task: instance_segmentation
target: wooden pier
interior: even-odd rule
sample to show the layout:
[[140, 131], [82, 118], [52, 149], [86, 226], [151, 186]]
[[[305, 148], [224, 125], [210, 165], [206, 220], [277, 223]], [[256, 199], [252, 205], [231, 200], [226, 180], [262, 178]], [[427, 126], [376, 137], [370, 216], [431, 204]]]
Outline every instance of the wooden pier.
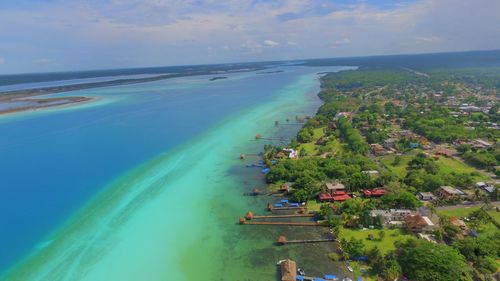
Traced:
[[281, 210], [300, 210], [303, 212], [307, 211], [307, 205], [292, 206], [274, 207], [273, 204], [269, 203], [268, 203], [267, 207], [268, 211]]
[[312, 243], [330, 242], [334, 242], [337, 240], [334, 238], [317, 239], [301, 240], [287, 240], [285, 236], [284, 235], [280, 235], [278, 238], [277, 243], [278, 245], [293, 244]]
[[293, 214], [289, 215], [271, 215], [257, 216], [253, 216], [253, 219], [258, 219], [275, 218], [291, 218], [308, 217], [313, 217], [316, 215], [314, 214]]
[[328, 225], [326, 224], [315, 222], [263, 222], [247, 221], [243, 218], [242, 217], [243, 220], [240, 219], [240, 224], [245, 225], [272, 225], [291, 226], [307, 226], [312, 227], [310, 226], [317, 227], [328, 227]]

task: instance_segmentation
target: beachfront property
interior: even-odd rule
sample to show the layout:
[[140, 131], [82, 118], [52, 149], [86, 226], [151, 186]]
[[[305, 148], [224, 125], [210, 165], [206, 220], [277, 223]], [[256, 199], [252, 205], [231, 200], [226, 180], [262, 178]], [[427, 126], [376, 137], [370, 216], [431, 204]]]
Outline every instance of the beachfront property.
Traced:
[[464, 192], [461, 191], [453, 187], [449, 186], [441, 186], [438, 190], [438, 194], [442, 197], [446, 199], [456, 198], [464, 195]]

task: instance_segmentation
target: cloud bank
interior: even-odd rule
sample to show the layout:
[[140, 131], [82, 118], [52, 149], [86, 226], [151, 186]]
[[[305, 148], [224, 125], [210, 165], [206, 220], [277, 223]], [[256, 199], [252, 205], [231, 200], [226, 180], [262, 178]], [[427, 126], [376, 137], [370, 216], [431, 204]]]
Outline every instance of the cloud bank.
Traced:
[[13, 3], [0, 3], [0, 26], [10, 26], [0, 30], [0, 52], [5, 59], [0, 59], [0, 72], [54, 71], [59, 70], [211, 63], [240, 61], [279, 60], [308, 58], [451, 51], [500, 48], [500, 0], [415, 0], [408, 2], [369, 0], [344, 0], [338, 1], [316, 0], [291, 1], [281, 0], [270, 1], [254, 0], [103, 0], [50, 0], [43, 2], [32, 0], [20, 0]]

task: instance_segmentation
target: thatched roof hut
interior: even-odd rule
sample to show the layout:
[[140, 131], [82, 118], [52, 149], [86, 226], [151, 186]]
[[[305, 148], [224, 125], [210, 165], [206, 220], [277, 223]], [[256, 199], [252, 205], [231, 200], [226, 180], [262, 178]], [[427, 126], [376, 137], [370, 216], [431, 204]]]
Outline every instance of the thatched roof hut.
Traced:
[[279, 236], [277, 241], [278, 245], [285, 245], [287, 242], [286, 237], [283, 235], [281, 235]]
[[297, 270], [295, 261], [294, 261], [287, 259], [280, 264], [281, 268], [281, 281], [296, 281]]

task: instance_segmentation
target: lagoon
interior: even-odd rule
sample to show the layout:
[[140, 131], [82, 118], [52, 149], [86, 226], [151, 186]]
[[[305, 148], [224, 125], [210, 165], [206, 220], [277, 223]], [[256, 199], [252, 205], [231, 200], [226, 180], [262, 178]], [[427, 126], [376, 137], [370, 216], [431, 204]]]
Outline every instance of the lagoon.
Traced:
[[0, 116], [0, 170], [2, 174], [0, 205], [0, 229], [6, 230], [1, 233], [0, 271], [7, 280], [250, 280], [273, 277], [275, 260], [286, 253], [282, 250], [268, 251], [274, 232], [244, 230], [235, 224], [238, 217], [250, 209], [259, 210], [264, 208], [262, 199], [243, 197], [242, 193], [264, 182], [258, 170], [247, 169], [238, 157], [241, 152], [259, 152], [264, 144], [253, 140], [256, 133], [272, 136], [278, 134], [289, 139], [299, 128], [292, 126], [276, 128], [274, 122], [314, 113], [320, 103], [316, 95], [319, 90], [318, 72], [344, 70], [340, 67], [318, 67], [286, 66], [278, 68], [284, 72], [261, 74], [251, 72], [223, 75], [229, 78], [209, 82], [210, 76], [185, 77], [139, 84], [90, 89], [52, 95], [57, 96], [77, 95], [98, 98], [96, 103]]

